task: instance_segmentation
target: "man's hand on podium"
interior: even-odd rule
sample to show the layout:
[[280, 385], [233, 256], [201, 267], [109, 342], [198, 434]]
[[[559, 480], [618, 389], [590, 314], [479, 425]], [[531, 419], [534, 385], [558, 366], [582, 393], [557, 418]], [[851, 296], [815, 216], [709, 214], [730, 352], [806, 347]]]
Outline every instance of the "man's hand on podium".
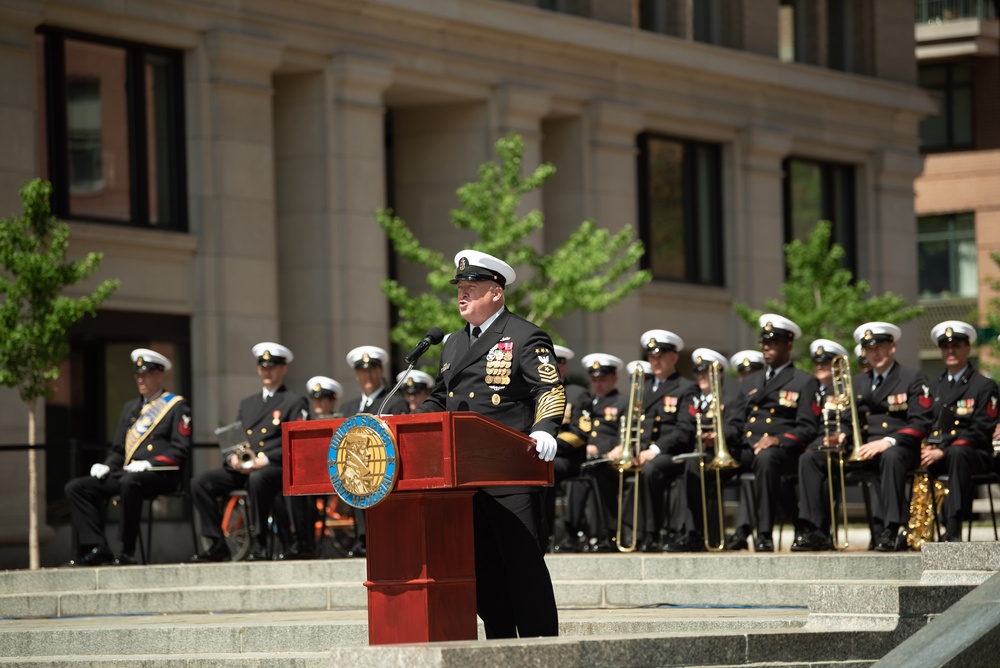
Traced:
[[557, 448], [556, 438], [549, 433], [544, 431], [535, 431], [530, 434], [530, 438], [534, 440], [536, 444], [536, 451], [540, 459], [546, 462], [552, 461], [555, 456]]

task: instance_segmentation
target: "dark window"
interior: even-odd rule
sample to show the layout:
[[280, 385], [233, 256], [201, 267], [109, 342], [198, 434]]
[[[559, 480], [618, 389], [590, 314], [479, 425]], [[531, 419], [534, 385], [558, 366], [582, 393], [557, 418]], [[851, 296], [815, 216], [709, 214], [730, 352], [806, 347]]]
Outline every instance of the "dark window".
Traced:
[[723, 11], [728, 7], [730, 0], [702, 0], [690, 4], [692, 32], [693, 40], [710, 44], [725, 45], [724, 25], [726, 16]]
[[832, 69], [847, 72], [857, 72], [854, 53], [855, 43], [856, 25], [853, 2], [848, 0], [839, 0], [827, 3], [828, 47], [828, 66]]
[[675, 139], [643, 133], [639, 138], [639, 162], [638, 169], [640, 234], [647, 247], [644, 265], [658, 279], [712, 285], [724, 285], [722, 230], [721, 173], [721, 151], [718, 145]]
[[930, 65], [921, 65], [919, 69], [919, 85], [939, 97], [939, 114], [922, 119], [920, 124], [921, 148], [926, 151], [969, 149], [974, 147], [973, 116], [973, 72], [971, 66], [959, 63], [946, 63]]
[[978, 274], [974, 216], [971, 212], [918, 218], [918, 258], [920, 299], [975, 298], [978, 294]]
[[662, 34], [682, 36], [685, 32], [680, 24], [677, 0], [641, 0], [639, 8], [640, 29]]
[[539, 0], [538, 5], [541, 9], [549, 10], [555, 12], [585, 17], [590, 16], [590, 0]]
[[826, 220], [832, 223], [832, 241], [844, 247], [846, 252], [844, 266], [856, 274], [857, 264], [854, 180], [854, 168], [848, 165], [795, 158], [789, 158], [784, 161], [784, 198], [785, 238], [787, 242], [807, 239], [819, 221]]
[[183, 231], [187, 229], [181, 59], [180, 52], [42, 28], [39, 35], [39, 89], [43, 96], [39, 143], [42, 148], [43, 176], [53, 183], [53, 211], [60, 218], [118, 223]]

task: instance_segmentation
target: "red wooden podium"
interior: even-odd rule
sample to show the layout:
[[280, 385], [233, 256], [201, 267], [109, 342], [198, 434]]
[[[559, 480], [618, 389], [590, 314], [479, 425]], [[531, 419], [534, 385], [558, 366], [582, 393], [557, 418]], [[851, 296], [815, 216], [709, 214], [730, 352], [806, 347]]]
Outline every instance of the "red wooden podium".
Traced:
[[[393, 434], [398, 452], [399, 466], [395, 488], [382, 503], [366, 511], [369, 636], [370, 645], [383, 644], [475, 639], [477, 635], [472, 495], [482, 486], [542, 486], [553, 484], [553, 466], [538, 459], [531, 438], [474, 412], [451, 412], [383, 417]], [[283, 423], [283, 461], [285, 495], [333, 494], [327, 459], [331, 439], [343, 419]]]

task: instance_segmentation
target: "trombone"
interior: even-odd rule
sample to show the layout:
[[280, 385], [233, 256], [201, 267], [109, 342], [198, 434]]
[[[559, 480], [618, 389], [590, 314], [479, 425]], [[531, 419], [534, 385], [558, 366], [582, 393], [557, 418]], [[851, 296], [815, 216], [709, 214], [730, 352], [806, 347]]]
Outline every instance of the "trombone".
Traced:
[[[637, 458], [640, 446], [641, 417], [644, 376], [644, 369], [637, 364], [632, 374], [627, 414], [620, 420], [619, 439], [622, 449], [619, 459], [610, 461], [619, 472], [619, 487], [617, 505], [616, 545], [619, 552], [633, 552], [637, 547], [639, 498], [639, 480], [641, 467], [638, 463]], [[623, 547], [622, 540], [624, 494], [625, 477], [630, 470], [634, 472], [632, 525], [633, 537], [630, 547]]]
[[[831, 411], [824, 406], [822, 410], [824, 430], [824, 444], [821, 449], [826, 452], [827, 476], [829, 493], [831, 522], [830, 529], [833, 545], [836, 550], [843, 550], [849, 547], [848, 535], [846, 497], [844, 448], [840, 445], [828, 445], [831, 437], [842, 433], [841, 420], [844, 412], [848, 410], [851, 423], [853, 444], [852, 451], [846, 461], [851, 464], [862, 461], [860, 450], [862, 443], [856, 398], [853, 387], [849, 358], [845, 356], [837, 356], [831, 361], [832, 395], [836, 408]], [[835, 485], [833, 475], [833, 452], [838, 454], [842, 519], [844, 535], [844, 543], [839, 543], [837, 520], [835, 509]], [[831, 429], [831, 421], [835, 425]]]
[[[699, 450], [699, 470], [701, 493], [704, 545], [708, 551], [722, 551], [725, 542], [724, 515], [721, 475], [721, 470], [735, 468], [740, 464], [731, 455], [726, 447], [724, 423], [722, 418], [721, 393], [721, 366], [718, 361], [713, 361], [708, 369], [711, 398], [706, 412], [711, 414], [715, 436], [715, 457], [707, 464], [703, 439], [705, 434], [703, 428], [701, 411], [696, 412], [696, 440]], [[715, 471], [718, 515], [719, 543], [713, 546], [710, 539], [706, 488], [705, 468]]]

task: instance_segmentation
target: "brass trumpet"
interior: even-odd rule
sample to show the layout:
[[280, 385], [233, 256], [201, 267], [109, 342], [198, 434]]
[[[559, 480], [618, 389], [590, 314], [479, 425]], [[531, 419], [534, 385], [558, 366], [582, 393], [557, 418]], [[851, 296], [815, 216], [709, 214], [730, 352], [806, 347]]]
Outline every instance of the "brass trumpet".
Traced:
[[[619, 487], [617, 507], [616, 545], [619, 552], [633, 552], [637, 547], [639, 498], [639, 479], [641, 466], [637, 463], [637, 456], [639, 451], [644, 373], [641, 365], [637, 365], [632, 374], [627, 414], [620, 419], [619, 439], [622, 449], [619, 459], [610, 461], [619, 472]], [[625, 478], [628, 471], [634, 471], [633, 501], [633, 538], [630, 547], [623, 547], [622, 541], [623, 513]]]
[[[863, 461], [860, 452], [862, 441], [856, 398], [853, 387], [849, 358], [845, 356], [837, 356], [831, 361], [832, 395], [836, 408], [832, 411], [823, 407], [824, 444], [822, 448], [826, 453], [831, 522], [830, 531], [834, 548], [839, 551], [849, 547], [847, 523], [846, 490], [844, 477], [845, 467], [844, 448], [840, 445], [827, 445], [832, 437], [842, 433], [841, 424], [843, 412], [849, 412], [853, 443], [852, 450], [846, 461], [852, 463]], [[833, 453], [837, 454], [839, 470], [842, 523], [844, 534], [844, 541], [840, 544], [836, 513], [835, 485], [833, 475]]]
[[[725, 541], [724, 512], [721, 477], [721, 470], [735, 468], [740, 465], [731, 455], [726, 447], [724, 423], [722, 418], [721, 391], [721, 365], [713, 360], [708, 370], [711, 398], [707, 411], [712, 417], [715, 436], [715, 457], [707, 464], [703, 440], [704, 434], [700, 410], [696, 415], [696, 442], [700, 452], [699, 468], [702, 507], [704, 544], [708, 551], [722, 551]], [[712, 545], [709, 530], [705, 472], [706, 468], [715, 470], [718, 514], [718, 526], [720, 538], [718, 545]]]

